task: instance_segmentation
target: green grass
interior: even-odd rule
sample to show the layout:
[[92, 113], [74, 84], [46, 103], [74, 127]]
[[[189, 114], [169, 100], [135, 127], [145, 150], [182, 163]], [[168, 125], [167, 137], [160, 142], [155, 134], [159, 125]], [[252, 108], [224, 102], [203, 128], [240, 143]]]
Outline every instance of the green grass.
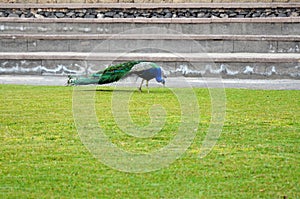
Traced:
[[[168, 167], [154, 172], [137, 174], [120, 172], [103, 164], [89, 152], [80, 139], [75, 126], [72, 110], [72, 87], [46, 87], [6, 85], [0, 85], [0, 197], [5, 198], [281, 198], [285, 196], [289, 198], [300, 198], [299, 182], [300, 172], [300, 91], [276, 91], [233, 89], [226, 89], [227, 106], [226, 111], [226, 119], [221, 136], [210, 154], [203, 159], [198, 158], [200, 146], [210, 123], [211, 107], [208, 89], [195, 89], [199, 103], [201, 115], [201, 119], [195, 140], [183, 156]], [[167, 144], [175, 134], [180, 118], [180, 108], [177, 99], [168, 89], [158, 88], [151, 88], [151, 94], [134, 92], [131, 98], [129, 109], [134, 122], [141, 126], [149, 124], [148, 110], [154, 104], [160, 104], [165, 107], [167, 114], [166, 124], [163, 129], [152, 138], [141, 139], [126, 135], [116, 125], [111, 112], [111, 105], [112, 87], [98, 87], [96, 94], [96, 108], [99, 124], [104, 128], [106, 133], [117, 146], [132, 152], [151, 152]]]

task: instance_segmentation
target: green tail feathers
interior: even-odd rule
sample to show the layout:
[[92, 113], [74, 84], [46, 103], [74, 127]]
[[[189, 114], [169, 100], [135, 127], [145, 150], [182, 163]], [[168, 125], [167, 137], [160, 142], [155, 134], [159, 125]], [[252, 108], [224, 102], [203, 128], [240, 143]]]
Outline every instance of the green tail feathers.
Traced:
[[129, 61], [129, 62], [117, 64], [109, 67], [104, 70], [98, 72], [87, 77], [69, 77], [68, 84], [71, 85], [77, 85], [96, 84], [105, 84], [114, 82], [119, 80], [128, 74], [128, 73], [132, 68], [135, 65], [141, 62], [142, 61]]
[[[104, 84], [114, 82], [119, 80], [123, 77], [131, 70], [133, 66], [141, 62], [139, 61], [132, 61], [128, 62], [119, 64], [109, 67], [103, 71], [100, 79], [99, 80], [99, 84]], [[99, 73], [100, 72], [101, 74], [101, 71], [97, 72]]]

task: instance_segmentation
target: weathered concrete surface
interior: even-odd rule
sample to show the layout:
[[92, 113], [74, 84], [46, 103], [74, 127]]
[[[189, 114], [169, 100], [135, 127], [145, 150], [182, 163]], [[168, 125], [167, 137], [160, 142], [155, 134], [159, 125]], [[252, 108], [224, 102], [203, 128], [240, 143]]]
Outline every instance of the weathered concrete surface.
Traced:
[[162, 19], [158, 18], [154, 19], [119, 19], [115, 18], [111, 19], [52, 19], [48, 18], [40, 19], [4, 18], [0, 18], [0, 34], [19, 33], [26, 34], [24, 33], [36, 34], [40, 33], [49, 34], [54, 34], [58, 33], [63, 34], [117, 34], [126, 32], [133, 34], [140, 28], [148, 28], [147, 31], [152, 30], [148, 27], [153, 27], [175, 31], [184, 34], [221, 34], [226, 35], [230, 34], [245, 35], [266, 35], [270, 34], [275, 35], [300, 35], [300, 17], [290, 18], [271, 18], [263, 19], [259, 18], [249, 19], [223, 19], [215, 18], [203, 19], [199, 18], [193, 19], [188, 18], [172, 19]]
[[210, 39], [206, 40], [176, 39], [172, 40], [160, 39], [159, 36], [155, 40], [139, 39], [134, 40], [130, 39], [118, 39], [108, 38], [107, 40], [87, 39], [70, 40], [66, 38], [65, 40], [51, 39], [50, 40], [44, 39], [0, 39], [0, 52], [75, 52], [91, 52], [95, 50], [99, 52], [125, 52], [131, 49], [139, 49], [143, 46], [147, 47], [156, 48], [156, 53], [159, 49], [168, 48], [171, 50], [175, 50], [180, 53], [197, 53], [201, 52], [214, 53], [240, 53], [244, 52], [251, 53], [300, 53], [300, 37], [295, 41], [280, 41], [280, 37], [277, 41], [266, 41], [263, 39], [259, 41], [246, 40], [242, 41], [238, 40], [216, 40]]
[[[183, 78], [185, 77], [177, 78], [171, 77], [166, 79], [166, 88], [178, 87], [184, 87], [189, 86], [197, 88], [232, 88], [253, 89], [276, 90], [300, 90], [300, 80], [282, 79], [278, 80], [273, 80], [251, 79], [253, 80], [245, 79], [233, 79], [211, 78]], [[66, 85], [67, 77], [65, 76], [33, 76], [23, 75], [19, 76], [15, 75], [14, 76], [8, 75], [0, 75], [0, 84], [7, 84], [30, 85], [44, 85], [64, 86]], [[117, 83], [108, 84], [103, 86], [122, 86], [137, 87], [140, 83], [140, 79], [130, 78]], [[153, 87], [161, 87], [161, 85], [152, 80], [149, 84], [150, 88]]]
[[204, 52], [194, 53], [178, 53], [170, 51], [154, 53], [147, 53], [136, 51], [131, 51], [119, 53], [105, 53], [94, 51], [92, 52], [50, 52], [28, 52], [22, 53], [4, 52], [0, 53], [0, 59], [3, 60], [5, 59], [10, 60], [23, 60], [21, 59], [30, 60], [86, 60], [105, 61], [111, 61], [116, 60], [120, 61], [139, 60], [153, 61], [176, 62], [180, 61], [193, 62], [207, 61], [210, 62], [230, 62], [234, 61], [239, 62], [266, 63], [268, 62], [273, 63], [282, 63], [286, 62], [289, 63], [300, 62], [300, 53], [208, 53]]
[[216, 53], [239, 53], [243, 52], [254, 53], [300, 53], [300, 35], [213, 35], [189, 34], [176, 34], [172, 33], [168, 34], [151, 34], [147, 33], [133, 34], [53, 34], [0, 34], [0, 52], [49, 52], [53, 51], [66, 52], [90, 52], [94, 51], [103, 52], [125, 52], [132, 49], [139, 49], [142, 47], [148, 47], [156, 48], [155, 51], [160, 49], [167, 48], [171, 51], [186, 53], [197, 53], [201, 52]]
[[24, 74], [47, 75], [82, 74], [89, 74], [97, 71], [103, 69], [114, 62], [122, 62], [132, 60], [139, 60], [152, 61], [156, 62], [163, 67], [168, 76], [178, 76], [182, 75], [188, 77], [200, 77], [221, 76], [225, 78], [246, 78], [250, 79], [257, 78], [287, 78], [300, 79], [300, 54], [272, 54], [234, 53], [190, 54], [154, 53], [137, 53], [121, 54], [99, 53], [92, 54], [86, 53], [57, 53], [48, 55], [46, 52], [42, 53], [0, 53], [0, 74]]
[[[300, 17], [285, 19], [286, 18], [273, 19], [179, 19], [114, 19], [108, 20], [32, 19], [0, 19], [0, 35], [1, 39], [0, 46], [0, 74], [34, 74], [43, 75], [88, 74], [96, 71], [106, 66], [107, 62], [114, 60], [118, 62], [133, 60], [141, 60], [159, 62], [170, 76], [182, 75], [187, 76], [213, 76], [220, 75], [227, 78], [292, 78], [299, 79], [300, 75], [300, 52], [299, 47]], [[120, 33], [127, 34], [110, 40], [104, 38], [111, 34], [117, 35]], [[173, 35], [173, 39], [165, 39], [169, 35]], [[159, 33], [158, 37], [153, 36]]]

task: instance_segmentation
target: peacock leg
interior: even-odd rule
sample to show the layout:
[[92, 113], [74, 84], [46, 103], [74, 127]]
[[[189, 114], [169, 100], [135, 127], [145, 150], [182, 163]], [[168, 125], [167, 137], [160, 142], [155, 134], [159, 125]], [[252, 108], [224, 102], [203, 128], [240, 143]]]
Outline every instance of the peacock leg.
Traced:
[[142, 81], [138, 89], [139, 89], [140, 93], [142, 91], [142, 87], [144, 80], [143, 78]]
[[149, 93], [149, 90], [148, 83], [150, 81], [146, 80], [146, 85], [148, 93]]

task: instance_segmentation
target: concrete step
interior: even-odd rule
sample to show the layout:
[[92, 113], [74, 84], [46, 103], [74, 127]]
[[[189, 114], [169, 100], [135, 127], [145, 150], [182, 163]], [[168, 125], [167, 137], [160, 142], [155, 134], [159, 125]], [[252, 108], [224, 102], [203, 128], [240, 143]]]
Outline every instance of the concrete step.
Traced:
[[188, 34], [221, 35], [219, 34], [230, 35], [300, 35], [300, 17], [278, 18], [206, 18], [178, 18], [174, 19], [162, 18], [135, 18], [131, 19], [127, 18], [95, 19], [71, 19], [65, 18], [61, 19], [41, 18], [10, 18], [0, 18], [0, 34], [14, 34], [18, 33], [41, 34], [118, 34], [135, 34], [140, 33], [157, 34], [157, 27], [168, 33]]
[[292, 63], [296, 62], [300, 62], [300, 53], [234, 53], [129, 53], [96, 53], [74, 52], [29, 52], [25, 53], [7, 52], [2, 52], [0, 55], [1, 60], [5, 59], [18, 60], [22, 59], [37, 60], [47, 59], [52, 60], [86, 60], [105, 61], [118, 60], [122, 61], [137, 60], [155, 61], [174, 62], [179, 61], [200, 62], [198, 61], [229, 62], [235, 61], [242, 62], [269, 62], [273, 63], [280, 62], [288, 62]]
[[245, 78], [289, 78], [300, 79], [300, 53], [220, 53], [131, 53], [100, 53], [66, 52], [30, 52], [24, 53], [4, 52], [0, 54], [0, 74], [35, 74], [39, 75], [52, 74], [60, 75], [65, 74], [88, 74], [103, 69], [111, 63], [117, 63], [132, 60], [137, 60], [152, 61], [156, 62], [163, 67], [167, 75], [172, 76], [184, 75], [185, 76], [215, 76]]
[[120, 52], [141, 51], [149, 53], [169, 51], [175, 53], [241, 53], [245, 52], [252, 53], [296, 53], [300, 52], [300, 35], [208, 35], [186, 34], [83, 34], [85, 35], [77, 34], [0, 34], [0, 52], [44, 52], [48, 51], [73, 52]]
[[38, 75], [88, 74], [104, 68], [113, 62], [122, 62], [132, 60], [154, 61], [161, 65], [169, 76], [183, 75], [188, 76], [215, 76], [245, 78], [300, 78], [300, 55], [299, 51], [300, 17], [293, 18], [266, 18], [244, 19], [191, 19], [187, 18], [177, 19], [127, 19], [60, 19], [38, 18], [34, 19], [10, 18], [0, 18], [0, 74], [33, 74]]

